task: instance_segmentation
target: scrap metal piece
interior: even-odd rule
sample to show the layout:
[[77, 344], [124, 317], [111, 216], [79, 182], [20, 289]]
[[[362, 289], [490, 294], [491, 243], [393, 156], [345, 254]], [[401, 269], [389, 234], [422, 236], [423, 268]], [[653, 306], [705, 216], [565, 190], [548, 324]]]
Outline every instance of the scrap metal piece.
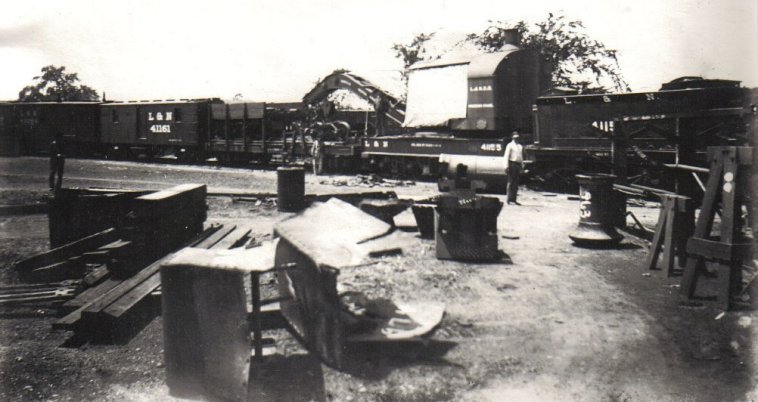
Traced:
[[360, 202], [359, 208], [363, 211], [389, 224], [394, 226], [394, 217], [409, 207], [409, 203], [397, 199], [381, 200], [375, 200], [367, 199]]

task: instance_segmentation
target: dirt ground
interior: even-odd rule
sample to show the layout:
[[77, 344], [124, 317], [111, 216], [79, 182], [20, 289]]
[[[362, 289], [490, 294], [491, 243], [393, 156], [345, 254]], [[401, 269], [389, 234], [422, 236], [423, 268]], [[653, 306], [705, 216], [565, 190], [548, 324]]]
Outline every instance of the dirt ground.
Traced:
[[[648, 243], [628, 235], [617, 250], [593, 250], [574, 247], [567, 236], [578, 221], [578, 202], [563, 194], [552, 194], [523, 189], [519, 199], [523, 206], [505, 206], [498, 219], [499, 247], [507, 256], [499, 263], [475, 264], [436, 260], [433, 242], [411, 235], [400, 256], [378, 258], [374, 264], [341, 272], [340, 282], [369, 293], [406, 301], [438, 301], [446, 304], [446, 315], [430, 342], [354, 347], [347, 368], [341, 372], [320, 364], [283, 331], [275, 333], [278, 354], [261, 367], [253, 367], [254, 388], [277, 395], [277, 400], [394, 401], [509, 401], [513, 400], [608, 401], [717, 401], [758, 400], [758, 352], [754, 344], [758, 316], [754, 310], [721, 311], [707, 305], [680, 304], [678, 294], [679, 278], [643, 269]], [[171, 400], [164, 379], [161, 318], [156, 319], [126, 345], [70, 345], [71, 333], [51, 331], [56, 311], [51, 305], [0, 311], [0, 400], [104, 401], [138, 401]], [[68, 160], [65, 185], [157, 189], [188, 182], [208, 184], [210, 192], [271, 193], [276, 191], [275, 171], [83, 160]], [[47, 221], [45, 215], [0, 216], [0, 284], [16, 282], [11, 270], [12, 262], [47, 248]], [[0, 158], [0, 204], [28, 203], [45, 197], [47, 160], [40, 158]], [[209, 196], [209, 223], [253, 221], [257, 238], [269, 237], [274, 223], [289, 214], [279, 213], [271, 203], [236, 202], [229, 196]], [[362, 187], [352, 176], [306, 176], [306, 191], [324, 193], [372, 189], [396, 191], [400, 197], [432, 196], [438, 192], [432, 183], [391, 182], [387, 187]], [[658, 213], [656, 205], [647, 203], [628, 208], [648, 226], [654, 226]], [[397, 219], [412, 222], [412, 215], [406, 212]]]

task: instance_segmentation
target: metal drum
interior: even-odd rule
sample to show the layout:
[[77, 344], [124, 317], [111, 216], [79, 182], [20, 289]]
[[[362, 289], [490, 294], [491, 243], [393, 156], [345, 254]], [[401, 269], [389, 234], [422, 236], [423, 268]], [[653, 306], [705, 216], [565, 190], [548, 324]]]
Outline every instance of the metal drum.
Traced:
[[621, 241], [623, 237], [615, 230], [614, 223], [618, 221], [618, 203], [613, 192], [614, 175], [604, 174], [585, 174], [576, 175], [580, 188], [580, 221], [575, 230], [569, 236], [575, 244], [582, 246], [608, 246], [613, 245]]
[[293, 166], [277, 167], [277, 182], [278, 210], [285, 212], [297, 212], [301, 210], [305, 207], [305, 173], [304, 168]]

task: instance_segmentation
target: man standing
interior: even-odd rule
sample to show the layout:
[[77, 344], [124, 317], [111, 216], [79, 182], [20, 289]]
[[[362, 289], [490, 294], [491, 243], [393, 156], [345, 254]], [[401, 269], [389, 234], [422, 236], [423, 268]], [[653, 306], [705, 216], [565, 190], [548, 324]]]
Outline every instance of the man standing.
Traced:
[[[55, 191], [57, 193], [60, 189], [62, 185], [62, 179], [64, 168], [65, 160], [63, 136], [61, 132], [57, 131], [54, 139], [50, 144], [50, 170], [49, 181], [50, 189]], [[57, 182], [55, 179], [57, 174]]]
[[314, 135], [311, 152], [313, 160], [313, 171], [314, 175], [318, 175], [322, 173], [323, 167], [323, 160], [321, 138], [320, 132], [319, 134]]
[[512, 134], [512, 141], [508, 143], [505, 149], [504, 158], [505, 171], [507, 178], [507, 204], [522, 205], [517, 202], [517, 196], [520, 174], [521, 174], [523, 159], [523, 147], [519, 142], [519, 133], [515, 130]]
[[389, 108], [389, 103], [385, 96], [378, 90], [375, 90], [370, 96], [370, 98], [374, 107], [375, 115], [375, 135], [379, 136], [384, 135], [385, 131], [385, 122], [386, 114]]

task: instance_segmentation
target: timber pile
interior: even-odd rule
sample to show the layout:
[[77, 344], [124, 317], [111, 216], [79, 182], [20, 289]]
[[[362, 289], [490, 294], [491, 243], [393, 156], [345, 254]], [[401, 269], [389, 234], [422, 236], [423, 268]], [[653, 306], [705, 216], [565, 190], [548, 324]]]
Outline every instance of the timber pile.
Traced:
[[[46, 286], [0, 289], [0, 304], [13, 305], [23, 302], [66, 301], [60, 307], [60, 313], [67, 314], [53, 325], [54, 329], [74, 330], [77, 336], [107, 342], [119, 342], [128, 339], [154, 318], [160, 311], [152, 296], [160, 285], [158, 269], [166, 255], [187, 246], [204, 247], [237, 247], [245, 242], [250, 231], [238, 230], [216, 226], [203, 231], [207, 210], [205, 185], [185, 184], [161, 191], [148, 193], [102, 194], [73, 190], [65, 192], [51, 203], [50, 216], [51, 242], [56, 248], [16, 263], [20, 278]], [[73, 280], [80, 285], [72, 291], [70, 282], [66, 287], [56, 286], [59, 281]], [[78, 236], [71, 241], [66, 237], [74, 234]], [[233, 239], [226, 238], [234, 231]], [[55, 244], [65, 239], [66, 244]]]
[[[102, 343], [121, 343], [126, 342], [160, 314], [160, 298], [154, 297], [158, 292], [160, 285], [159, 269], [162, 263], [172, 255], [170, 254], [151, 264], [127, 279], [118, 279], [112, 275], [98, 284], [81, 293], [75, 298], [63, 304], [62, 308], [68, 314], [52, 325], [54, 329], [74, 331], [75, 337]], [[219, 226], [213, 226], [179, 248], [190, 247], [212, 249], [241, 247], [250, 240], [250, 228]]]
[[118, 272], [123, 275], [128, 275], [172, 251], [188, 241], [202, 231], [207, 214], [207, 206], [205, 202], [207, 191], [205, 185], [193, 184], [177, 185], [169, 189], [141, 196], [134, 199], [129, 212], [122, 227], [122, 238], [132, 242], [134, 249], [140, 251], [125, 259], [121, 268], [126, 272]]

